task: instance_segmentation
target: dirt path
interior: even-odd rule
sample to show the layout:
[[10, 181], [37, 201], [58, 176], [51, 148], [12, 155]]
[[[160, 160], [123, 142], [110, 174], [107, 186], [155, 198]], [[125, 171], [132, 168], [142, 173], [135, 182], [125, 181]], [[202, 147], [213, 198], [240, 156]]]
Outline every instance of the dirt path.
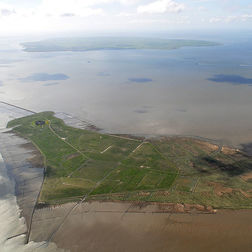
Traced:
[[[113, 168], [115, 169], [110, 170], [101, 180], [97, 182], [93, 188], [86, 194], [83, 197], [80, 201], [76, 203], [69, 209], [64, 217], [57, 227], [51, 234], [48, 238], [46, 242], [47, 243], [51, 242], [51, 241], [61, 228], [67, 220], [69, 217], [79, 205], [85, 202], [87, 197], [108, 177], [113, 171], [117, 169], [118, 165], [117, 165]], [[51, 121], [49, 121], [49, 127], [50, 131], [62, 141], [67, 144], [79, 153], [90, 160], [87, 156], [71, 144], [63, 138], [58, 135], [53, 129], [51, 126]], [[112, 147], [113, 146], [109, 146], [105, 151]], [[126, 160], [130, 154], [125, 158]], [[142, 142], [141, 144], [143, 144]]]
[[135, 149], [131, 152], [134, 153], [139, 149], [140, 149], [143, 144], [147, 143], [148, 142], [143, 142], [135, 148]]
[[106, 152], [107, 151], [113, 147], [111, 146], [108, 147], [104, 150], [101, 152], [100, 153], [102, 154]]
[[88, 159], [89, 159], [89, 157], [85, 155], [85, 154], [70, 143], [65, 139], [61, 137], [55, 132], [51, 126], [51, 121], [49, 120], [48, 119], [49, 123], [49, 128], [52, 133], [59, 139], [68, 145], [84, 157]]

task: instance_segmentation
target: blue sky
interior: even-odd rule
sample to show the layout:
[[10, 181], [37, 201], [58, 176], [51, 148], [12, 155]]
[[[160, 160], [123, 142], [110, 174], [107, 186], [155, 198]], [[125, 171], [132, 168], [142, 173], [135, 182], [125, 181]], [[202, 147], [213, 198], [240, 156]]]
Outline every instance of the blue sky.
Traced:
[[161, 31], [179, 29], [249, 29], [252, 25], [252, 0], [0, 0], [0, 30], [1, 34], [37, 33], [42, 32], [67, 32], [71, 31], [76, 32], [106, 31], [110, 32], [117, 31]]

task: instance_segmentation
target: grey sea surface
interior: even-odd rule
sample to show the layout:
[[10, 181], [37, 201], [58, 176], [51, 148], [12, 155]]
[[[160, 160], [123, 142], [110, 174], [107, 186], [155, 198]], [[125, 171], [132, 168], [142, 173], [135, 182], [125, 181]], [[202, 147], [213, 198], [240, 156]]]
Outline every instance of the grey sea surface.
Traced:
[[0, 65], [1, 80], [0, 93], [0, 99], [18, 105], [37, 111], [43, 111], [48, 110], [65, 112], [85, 121], [90, 121], [99, 128], [111, 133], [150, 135], [182, 135], [199, 136], [219, 140], [235, 146], [252, 142], [252, 118], [251, 114], [252, 100], [252, 89], [251, 85], [252, 73], [252, 38], [234, 34], [232, 38], [221, 38], [212, 36], [212, 41], [221, 42], [221, 46], [183, 48], [168, 51], [160, 50], [106, 50], [79, 52], [23, 52], [19, 42], [29, 41], [29, 37], [25, 39], [1, 40], [0, 47], [2, 58]]

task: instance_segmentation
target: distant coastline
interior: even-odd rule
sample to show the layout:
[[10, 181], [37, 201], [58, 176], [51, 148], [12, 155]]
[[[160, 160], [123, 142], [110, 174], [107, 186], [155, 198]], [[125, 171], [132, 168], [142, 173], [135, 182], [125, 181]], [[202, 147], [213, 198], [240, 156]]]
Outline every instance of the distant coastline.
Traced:
[[124, 38], [116, 37], [89, 37], [87, 38], [58, 38], [38, 41], [30, 42], [26, 42], [21, 44], [26, 52], [46, 52], [69, 51], [81, 51], [104, 50], [124, 50], [128, 49], [149, 50], [169, 50], [178, 49], [184, 47], [191, 47], [214, 46], [222, 45], [215, 42], [200, 40], [167, 39], [145, 38], [132, 38], [128, 37]]

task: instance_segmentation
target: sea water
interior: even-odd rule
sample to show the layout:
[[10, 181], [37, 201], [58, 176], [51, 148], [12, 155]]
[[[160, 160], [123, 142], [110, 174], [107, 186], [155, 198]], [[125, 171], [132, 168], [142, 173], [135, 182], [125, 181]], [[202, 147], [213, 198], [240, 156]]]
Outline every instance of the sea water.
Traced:
[[[97, 126], [109, 132], [131, 134], [160, 135], [194, 135], [221, 140], [237, 146], [242, 143], [252, 142], [252, 118], [251, 114], [252, 100], [252, 38], [242, 32], [220, 37], [215, 34], [193, 36], [189, 37], [220, 42], [221, 46], [205, 47], [188, 47], [170, 51], [158, 50], [108, 50], [77, 52], [24, 52], [19, 44], [23, 41], [35, 40], [31, 38], [7, 40], [0, 41], [1, 56], [0, 65], [0, 99], [21, 106], [37, 111], [43, 111], [48, 110], [68, 113], [92, 122]], [[168, 35], [163, 37], [172, 38]]]
[[[92, 122], [97, 126], [113, 133], [163, 135], [195, 135], [222, 140], [235, 145], [252, 142], [252, 118], [251, 114], [252, 100], [252, 89], [251, 85], [252, 73], [252, 39], [248, 37], [238, 38], [235, 34], [227, 39], [220, 41], [219, 36], [210, 39], [224, 44], [218, 47], [184, 48], [171, 51], [149, 50], [138, 50], [74, 52], [28, 53], [22, 51], [19, 42], [31, 40], [16, 38], [12, 39], [6, 38], [0, 40], [1, 57], [0, 62], [0, 100], [38, 111], [48, 110], [65, 112]], [[24, 232], [26, 227], [24, 219], [20, 218], [20, 210], [16, 202], [14, 191], [15, 185], [7, 173], [5, 165], [1, 157], [0, 162], [0, 251], [32, 251], [36, 249], [56, 249], [54, 243], [45, 248], [41, 243], [30, 243], [24, 246], [25, 234], [6, 240], [10, 236]], [[4, 129], [8, 120], [25, 115], [5, 106], [0, 112], [0, 128]]]

